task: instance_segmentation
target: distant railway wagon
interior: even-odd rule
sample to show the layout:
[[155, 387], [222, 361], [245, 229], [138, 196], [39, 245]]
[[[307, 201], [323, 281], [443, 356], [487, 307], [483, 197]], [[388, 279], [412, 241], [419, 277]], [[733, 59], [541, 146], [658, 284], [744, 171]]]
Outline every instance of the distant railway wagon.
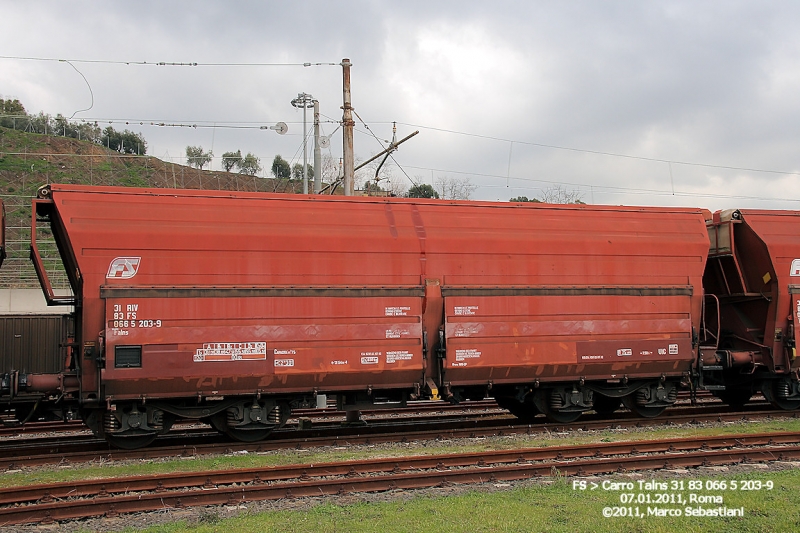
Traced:
[[[675, 401], [679, 387], [707, 387], [733, 404], [762, 388], [773, 402], [790, 409], [799, 401], [790, 300], [793, 243], [762, 237], [760, 248], [749, 233], [760, 232], [756, 213], [712, 214], [704, 209], [501, 203], [51, 185], [42, 189], [32, 205], [32, 259], [49, 304], [74, 306], [75, 337], [64, 343], [59, 373], [27, 373], [8, 368], [0, 383], [0, 401], [80, 414], [94, 432], [123, 448], [146, 445], [179, 418], [200, 419], [239, 440], [259, 440], [286, 421], [293, 408], [313, 406], [318, 394], [335, 394], [342, 409], [356, 410], [368, 405], [391, 406], [422, 398], [440, 398], [454, 402], [488, 396], [523, 419], [542, 413], [559, 422], [575, 420], [584, 410], [611, 413], [622, 404], [643, 416], [656, 416]], [[36, 232], [43, 220], [50, 223], [74, 296], [54, 295], [38, 252]], [[738, 286], [730, 278], [731, 260], [748, 285], [757, 270], [762, 287]], [[742, 309], [763, 319], [760, 334]], [[800, 220], [799, 213], [780, 213], [788, 221]], [[774, 303], [757, 308], [757, 295]], [[759, 259], [772, 268], [760, 273]]]

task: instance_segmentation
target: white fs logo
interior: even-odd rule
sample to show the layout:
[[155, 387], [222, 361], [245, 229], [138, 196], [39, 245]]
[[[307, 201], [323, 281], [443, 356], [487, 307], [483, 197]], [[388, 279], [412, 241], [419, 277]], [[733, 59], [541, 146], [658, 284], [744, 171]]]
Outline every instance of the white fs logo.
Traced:
[[800, 276], [800, 259], [794, 259], [791, 264], [790, 272], [790, 276]]
[[110, 264], [106, 278], [119, 279], [130, 279], [137, 273], [141, 259], [140, 257], [116, 257]]

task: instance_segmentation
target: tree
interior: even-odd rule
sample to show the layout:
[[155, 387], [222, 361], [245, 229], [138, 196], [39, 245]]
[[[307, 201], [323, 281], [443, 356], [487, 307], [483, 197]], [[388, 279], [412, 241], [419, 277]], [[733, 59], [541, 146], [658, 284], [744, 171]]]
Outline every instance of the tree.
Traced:
[[411, 187], [408, 191], [406, 195], [409, 198], [439, 198], [439, 195], [430, 184], [419, 184]]
[[51, 118], [49, 114], [45, 114], [40, 112], [36, 115], [28, 115], [28, 123], [25, 129], [33, 133], [43, 134], [47, 135], [53, 133], [53, 127], [51, 124]]
[[322, 158], [320, 175], [324, 183], [331, 183], [337, 179], [339, 175], [339, 161], [330, 155], [325, 154]]
[[109, 126], [101, 130], [97, 122], [71, 121], [58, 113], [54, 119], [50, 115], [40, 112], [36, 115], [27, 114], [23, 105], [19, 100], [4, 99], [0, 98], [0, 126], [37, 133], [75, 138], [96, 143], [125, 154], [146, 154], [147, 144], [143, 136], [126, 129], [121, 132]]
[[582, 200], [583, 195], [579, 190], [569, 189], [559, 184], [542, 190], [542, 199], [535, 198], [529, 199], [525, 195], [509, 199], [510, 202], [530, 202], [539, 203], [562, 204], [586, 204]]
[[27, 118], [27, 113], [23, 105], [16, 99], [13, 100], [9, 99], [7, 100], [0, 98], [0, 126], [10, 128], [15, 128], [18, 124], [23, 123]]
[[[127, 129], [121, 132], [115, 130], [110, 125], [102, 131], [100, 142], [108, 148], [126, 154], [142, 154], [146, 153], [146, 142], [142, 136]], [[55, 124], [58, 128], [59, 121], [57, 116]], [[76, 128], [75, 134], [70, 136], [78, 137]], [[57, 129], [56, 134], [61, 133]]]
[[363, 191], [366, 195], [371, 196], [389, 196], [393, 197], [398, 195], [390, 189], [384, 188], [374, 181], [366, 181], [363, 186]]
[[223, 153], [222, 158], [222, 166], [226, 172], [230, 172], [234, 168], [240, 168], [243, 160], [241, 150], [237, 150], [236, 152], [227, 152]]
[[59, 112], [54, 120], [53, 126], [56, 135], [61, 135], [61, 136], [77, 138], [78, 136], [78, 127], [74, 124], [64, 117]]
[[586, 204], [582, 200], [583, 195], [580, 191], [573, 189], [569, 189], [559, 184], [544, 189], [542, 195], [542, 200], [544, 203], [559, 204]]
[[478, 187], [472, 183], [470, 179], [460, 180], [443, 176], [435, 179], [435, 188], [442, 199], [469, 200], [472, 194]]
[[[400, 174], [396, 171], [399, 168], [391, 158], [384, 159], [378, 158], [356, 170], [354, 174], [354, 186], [368, 194], [387, 195], [399, 197], [406, 197], [408, 190], [406, 185], [407, 181], [415, 182], [404, 173]], [[425, 179], [420, 176], [416, 176], [416, 181], [420, 182]], [[360, 165], [361, 161], [356, 160], [356, 166]]]
[[118, 150], [121, 144], [121, 138], [118, 132], [109, 126], [102, 130], [101, 140], [101, 144], [112, 150]]
[[[292, 179], [299, 180], [303, 180], [303, 165], [300, 163], [296, 163], [292, 168]], [[313, 179], [314, 175], [314, 170], [313, 165], [307, 164], [307, 175], [309, 179]]]
[[101, 143], [102, 131], [96, 122], [86, 123], [88, 122], [81, 122], [76, 127], [78, 140], [90, 141], [99, 144]]
[[141, 134], [137, 134], [127, 129], [122, 132], [122, 143], [120, 151], [123, 153], [142, 155], [146, 153], [147, 147], [147, 143]]
[[27, 113], [22, 103], [17, 99], [12, 100], [10, 99], [4, 99], [0, 98], [0, 114], [5, 115], [9, 115], [26, 116]]
[[271, 167], [271, 171], [275, 178], [280, 179], [291, 179], [291, 169], [289, 163], [279, 155], [276, 155], [274, 159]]
[[242, 159], [239, 164], [240, 172], [246, 175], [254, 176], [263, 169], [260, 164], [260, 159], [253, 154], [248, 152]]
[[213, 152], [204, 152], [201, 146], [187, 146], [186, 149], [187, 165], [201, 169], [207, 164], [211, 162], [213, 156]]
[[22, 103], [18, 100], [4, 99], [0, 98], [0, 126], [8, 128], [19, 128], [20, 125], [24, 125], [27, 121], [28, 115]]

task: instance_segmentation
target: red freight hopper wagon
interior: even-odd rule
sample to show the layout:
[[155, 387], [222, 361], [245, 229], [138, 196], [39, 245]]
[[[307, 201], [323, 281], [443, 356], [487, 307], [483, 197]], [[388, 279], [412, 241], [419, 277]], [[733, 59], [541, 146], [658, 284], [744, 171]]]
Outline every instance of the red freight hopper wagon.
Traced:
[[285, 421], [292, 408], [313, 405], [316, 394], [335, 394], [343, 408], [424, 398], [471, 399], [490, 394], [520, 417], [542, 412], [557, 420], [572, 420], [585, 410], [613, 411], [621, 401], [642, 415], [653, 416], [675, 401], [680, 380], [687, 381], [695, 360], [703, 297], [701, 283], [708, 245], [704, 210], [550, 205], [317, 196], [52, 185], [42, 190], [34, 206], [38, 217], [49, 220], [74, 291], [74, 300], [53, 295], [34, 245], [34, 257], [49, 302], [76, 305], [79, 348], [68, 359], [64, 377], [75, 376], [81, 385], [72, 392], [91, 429], [122, 446], [142, 446], [178, 418], [200, 418], [238, 439], [257, 440]]
[[704, 280], [707, 297], [705, 329], [709, 333], [702, 349], [703, 379], [706, 388], [725, 386], [716, 393], [725, 401], [735, 406], [742, 406], [759, 389], [769, 401], [783, 409], [800, 408], [800, 387], [798, 383], [800, 360], [796, 356], [797, 337], [800, 328], [800, 211], [727, 210], [715, 213], [708, 223], [711, 247]]

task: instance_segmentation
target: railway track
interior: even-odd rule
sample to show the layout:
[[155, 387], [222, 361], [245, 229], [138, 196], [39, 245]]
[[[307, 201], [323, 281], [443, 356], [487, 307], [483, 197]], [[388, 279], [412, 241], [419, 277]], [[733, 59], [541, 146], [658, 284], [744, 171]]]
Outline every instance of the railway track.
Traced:
[[98, 461], [102, 462], [239, 453], [261, 453], [282, 449], [305, 449], [315, 447], [460, 438], [473, 438], [503, 435], [547, 433], [574, 430], [598, 430], [632, 427], [653, 427], [706, 422], [750, 420], [777, 417], [799, 417], [800, 413], [760, 409], [756, 406], [744, 411], [733, 412], [720, 410], [719, 406], [712, 407], [675, 408], [670, 415], [651, 419], [641, 418], [630, 413], [616, 413], [614, 420], [592, 415], [572, 424], [553, 424], [543, 420], [526, 424], [511, 416], [479, 417], [444, 421], [438, 418], [431, 422], [423, 423], [417, 420], [393, 421], [358, 427], [343, 427], [337, 424], [309, 430], [278, 430], [267, 440], [255, 443], [232, 442], [217, 433], [210, 432], [187, 434], [176, 433], [162, 437], [151, 447], [134, 450], [119, 450], [111, 448], [106, 442], [87, 435], [80, 435], [68, 438], [64, 436], [27, 442], [4, 443], [0, 450], [0, 469], [8, 470], [52, 464], [62, 464]]
[[237, 504], [252, 501], [351, 493], [423, 488], [446, 484], [468, 484], [526, 479], [555, 474], [581, 476], [625, 471], [652, 470], [754, 462], [800, 459], [800, 436], [795, 432], [778, 432], [753, 435], [722, 436], [614, 443], [601, 443], [590, 446], [564, 446], [491, 451], [472, 453], [362, 460], [312, 465], [308, 464], [208, 472], [167, 474], [61, 483], [8, 488], [0, 496], [0, 525], [28, 523], [45, 523], [97, 516], [115, 516], [119, 514], [210, 505]]

